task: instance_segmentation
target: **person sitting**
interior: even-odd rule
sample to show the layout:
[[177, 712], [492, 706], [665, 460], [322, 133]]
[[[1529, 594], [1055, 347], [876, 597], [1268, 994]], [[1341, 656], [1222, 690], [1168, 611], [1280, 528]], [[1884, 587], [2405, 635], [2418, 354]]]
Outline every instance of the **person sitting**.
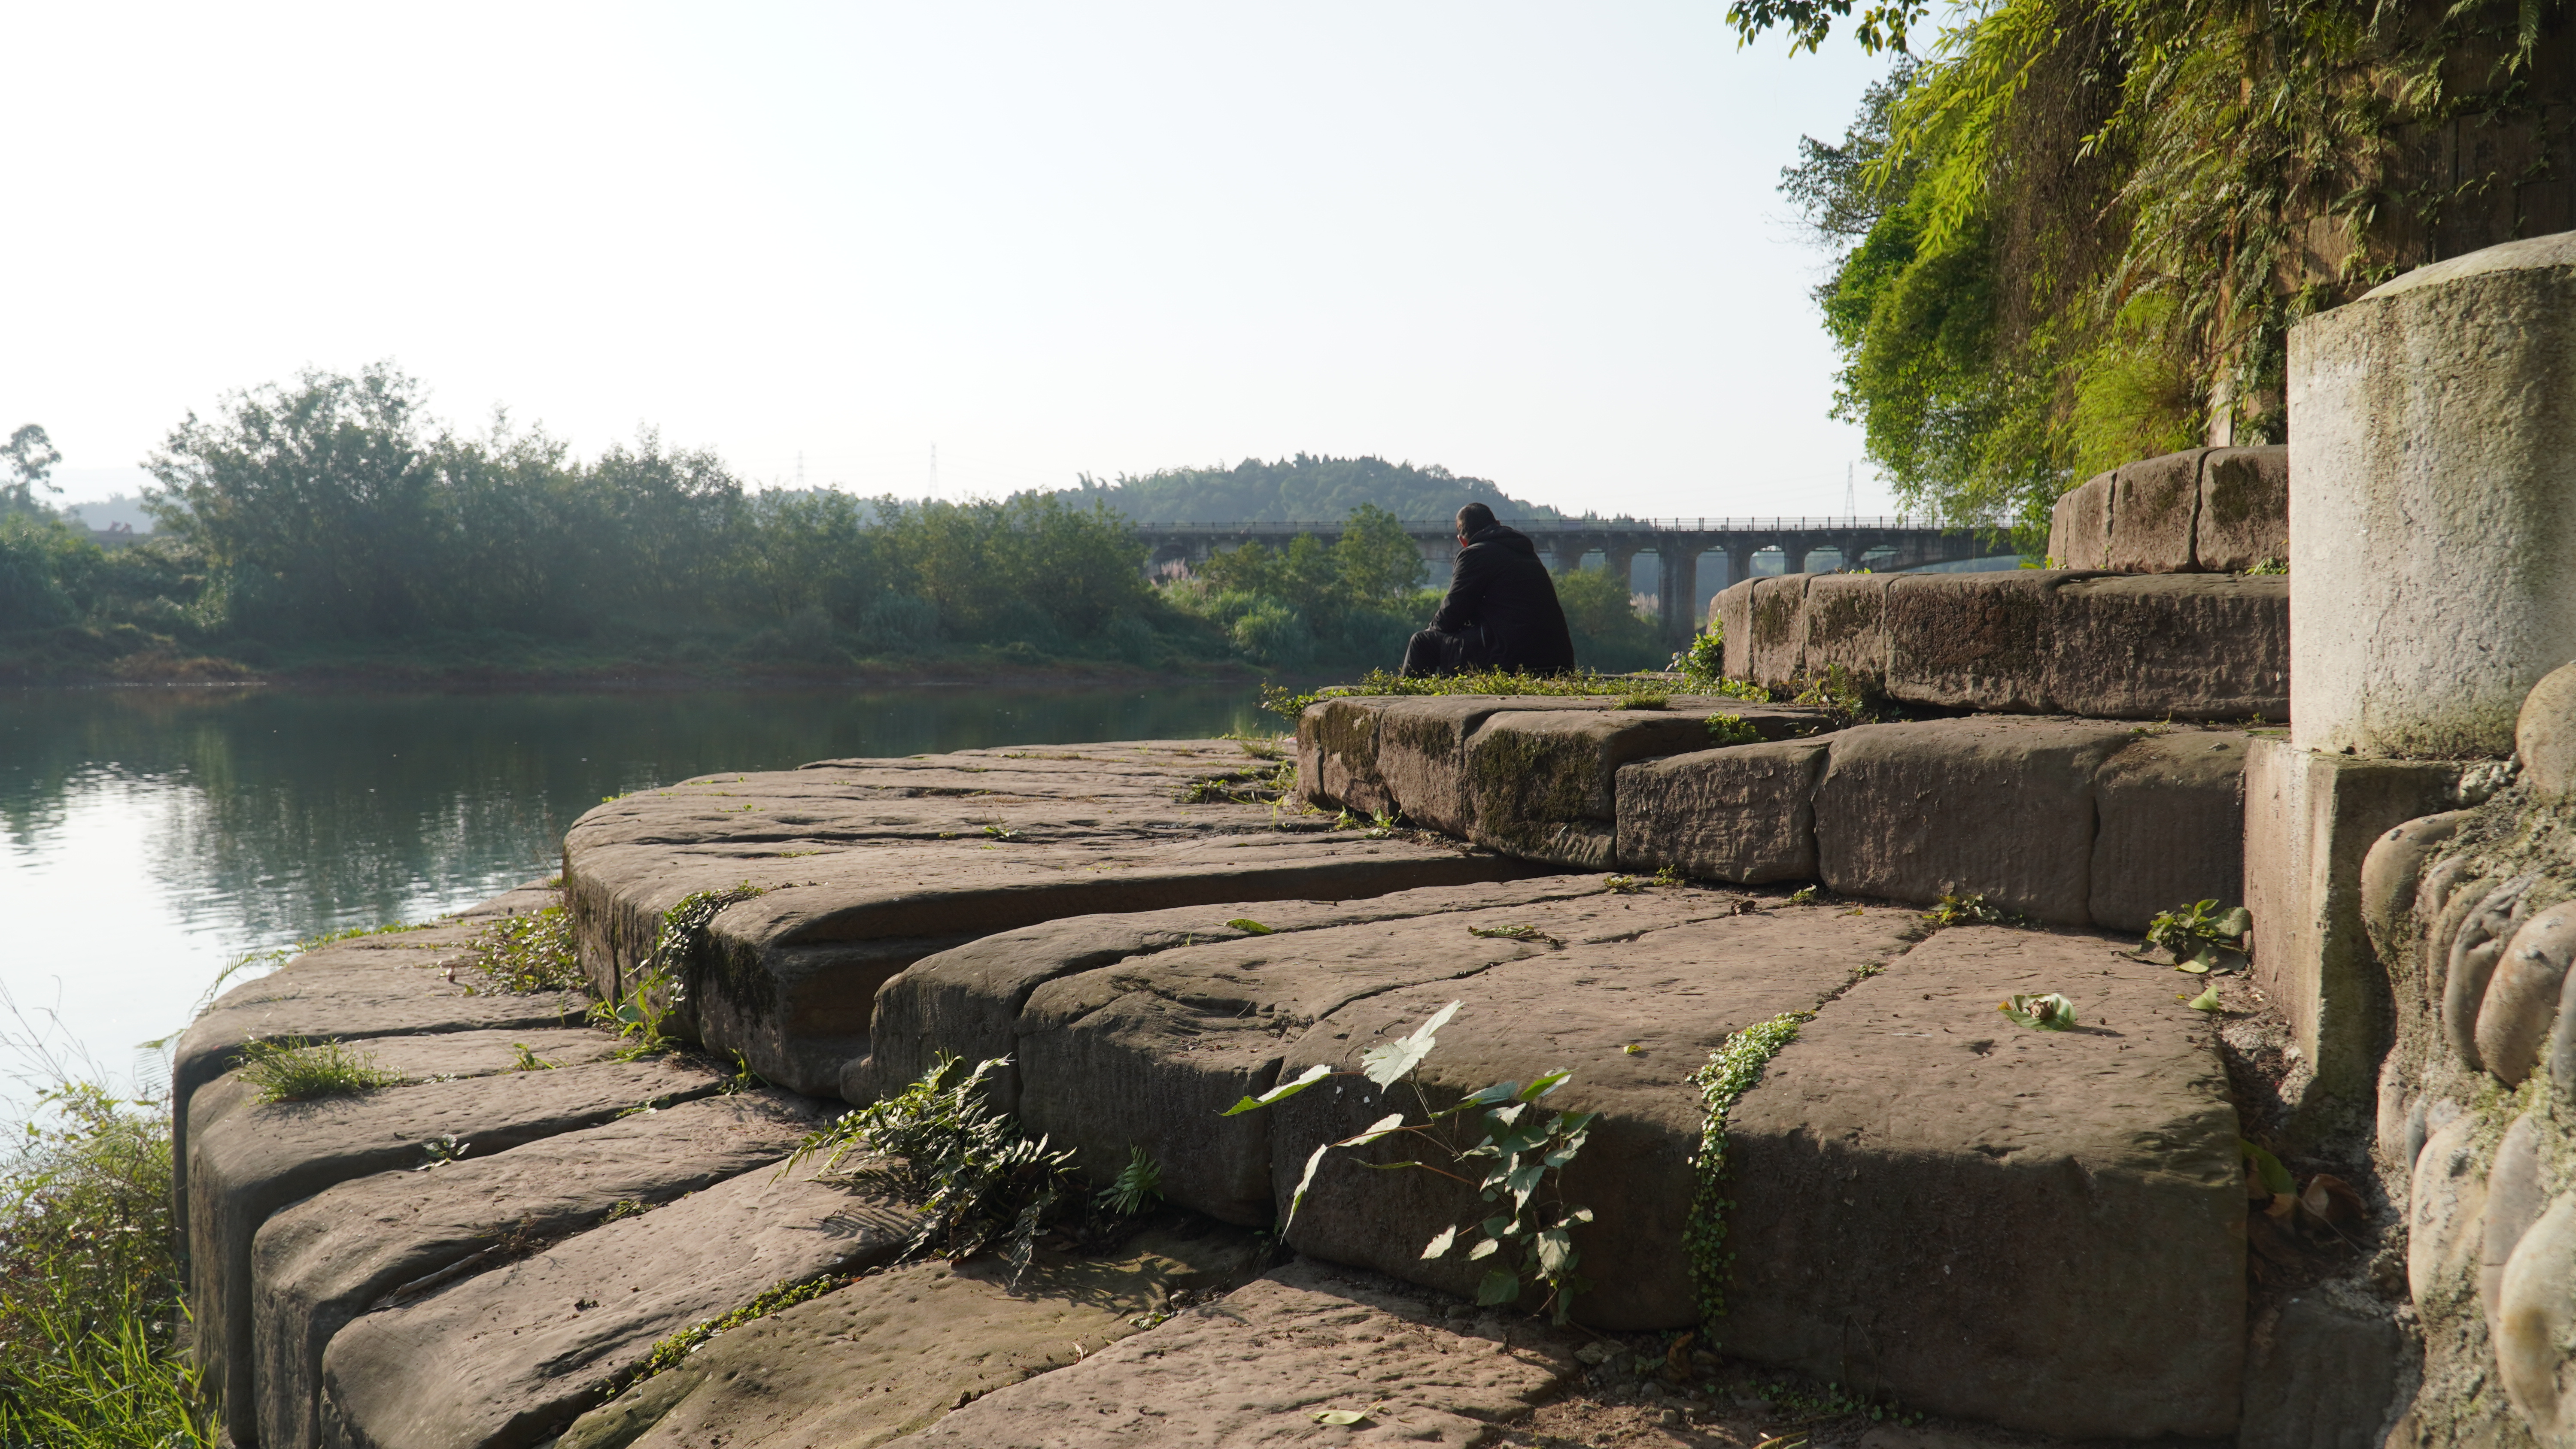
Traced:
[[1498, 523], [1487, 504], [1472, 501], [1457, 512], [1458, 552], [1449, 589], [1429, 628], [1411, 636], [1400, 673], [1407, 678], [1487, 668], [1550, 675], [1574, 668], [1573, 642], [1549, 572], [1527, 535]]

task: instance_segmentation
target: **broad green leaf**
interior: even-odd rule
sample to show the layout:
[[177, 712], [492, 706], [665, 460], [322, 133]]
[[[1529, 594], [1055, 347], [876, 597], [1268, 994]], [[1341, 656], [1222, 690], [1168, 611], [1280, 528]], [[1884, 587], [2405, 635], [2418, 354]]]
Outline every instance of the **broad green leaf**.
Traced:
[[1572, 1076], [1571, 1069], [1559, 1069], [1535, 1079], [1519, 1094], [1522, 1101], [1533, 1101], [1552, 1092]]
[[1493, 1084], [1463, 1099], [1455, 1110], [1496, 1104], [1513, 1100], [1520, 1092], [1520, 1084], [1515, 1082]]
[[1368, 1416], [1364, 1412], [1349, 1410], [1316, 1411], [1313, 1416], [1319, 1423], [1332, 1426], [1346, 1426], [1355, 1425], [1365, 1422]]
[[1422, 1022], [1410, 1035], [1360, 1053], [1360, 1070], [1379, 1086], [1394, 1086], [1431, 1054], [1437, 1029], [1448, 1026], [1448, 1019], [1455, 1016], [1464, 1001], [1451, 1001], [1447, 1006], [1432, 1012], [1431, 1022]]
[[1296, 1213], [1300, 1209], [1320, 1164], [1329, 1148], [1328, 1144], [1316, 1148], [1307, 1160], [1304, 1170], [1293, 1192], [1289, 1209], [1282, 1219], [1278, 1235], [1284, 1240]]
[[1512, 1173], [1506, 1188], [1525, 1206], [1528, 1199], [1536, 1190], [1545, 1172], [1544, 1164], [1533, 1163]]
[[1264, 935], [1273, 933], [1273, 929], [1255, 920], [1248, 918], [1237, 918], [1226, 922], [1227, 926], [1254, 935]]
[[1536, 1250], [1540, 1269], [1550, 1276], [1558, 1276], [1574, 1267], [1577, 1256], [1568, 1232], [1562, 1228], [1550, 1228], [1540, 1232], [1536, 1239]]
[[2275, 1194], [2290, 1194], [2295, 1192], [2295, 1185], [2291, 1175], [2275, 1155], [2241, 1136], [2238, 1140], [2241, 1154], [2254, 1165], [2266, 1190]]
[[2245, 907], [2237, 906], [2220, 915], [2214, 924], [2216, 929], [2221, 935], [2233, 938], [2240, 937], [2253, 928], [2250, 914]]
[[1363, 1073], [1381, 1088], [1390, 1086], [1413, 1071], [1436, 1043], [1435, 1033], [1461, 1009], [1462, 1001], [1451, 1001], [1405, 1038], [1368, 1049], [1363, 1054]]
[[1220, 1115], [1231, 1116], [1268, 1106], [1299, 1093], [1331, 1074], [1329, 1065], [1315, 1064], [1295, 1080], [1274, 1087], [1256, 1097], [1246, 1096]]
[[1568, 1213], [1565, 1220], [1569, 1223], [1591, 1223], [1594, 1219], [1594, 1214], [1590, 1208], [1577, 1208]]
[[1488, 1238], [1478, 1243], [1471, 1248], [1467, 1256], [1470, 1261], [1478, 1260], [1491, 1256], [1498, 1251], [1501, 1245], [1496, 1239]]
[[1404, 1113], [1396, 1112], [1383, 1117], [1359, 1134], [1342, 1140], [1334, 1145], [1347, 1147], [1365, 1145], [1402, 1128], [1404, 1124]]
[[1454, 1245], [1459, 1230], [1453, 1225], [1445, 1229], [1433, 1238], [1419, 1256], [1424, 1260], [1433, 1260], [1444, 1256]]
[[1488, 1272], [1478, 1285], [1477, 1302], [1484, 1306], [1492, 1306], [1514, 1302], [1518, 1297], [1522, 1286], [1517, 1275], [1498, 1269]]
[[1508, 1235], [1513, 1219], [1510, 1215], [1495, 1215], [1483, 1221], [1481, 1225], [1482, 1231], [1489, 1237], [1498, 1239]]
[[1517, 1102], [1510, 1106], [1488, 1111], [1485, 1115], [1488, 1121], [1506, 1125], [1513, 1124], [1526, 1109], [1526, 1104]]
[[2219, 988], [2213, 984], [2198, 995], [2190, 999], [2186, 1004], [2190, 1009], [2206, 1012], [2218, 1012], [2221, 1008]]

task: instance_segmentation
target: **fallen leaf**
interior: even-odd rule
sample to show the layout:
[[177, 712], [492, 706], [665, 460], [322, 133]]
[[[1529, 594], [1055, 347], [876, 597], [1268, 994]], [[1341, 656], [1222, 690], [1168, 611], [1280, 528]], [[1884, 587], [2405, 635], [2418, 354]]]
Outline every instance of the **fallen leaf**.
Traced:
[[2302, 1224], [2341, 1237], [2344, 1229], [2361, 1225], [2367, 1218], [2366, 1204], [2360, 1193], [2344, 1180], [2331, 1174], [2319, 1173], [2312, 1177], [2297, 1201]]
[[1315, 1412], [1313, 1416], [1320, 1424], [1339, 1426], [1356, 1425], [1367, 1421], [1368, 1416], [1364, 1411], [1341, 1410], [1328, 1410]]
[[2185, 1003], [2192, 1010], [2214, 1013], [2222, 1009], [2218, 989], [2214, 984]]
[[1248, 918], [1237, 918], [1226, 922], [1227, 926], [1255, 935], [1264, 935], [1273, 933], [1273, 929], [1255, 920]]
[[2076, 1025], [2077, 1021], [2071, 1001], [2059, 993], [2040, 994], [2014, 994], [1996, 1008], [2016, 1023], [2039, 1030], [2066, 1030]]

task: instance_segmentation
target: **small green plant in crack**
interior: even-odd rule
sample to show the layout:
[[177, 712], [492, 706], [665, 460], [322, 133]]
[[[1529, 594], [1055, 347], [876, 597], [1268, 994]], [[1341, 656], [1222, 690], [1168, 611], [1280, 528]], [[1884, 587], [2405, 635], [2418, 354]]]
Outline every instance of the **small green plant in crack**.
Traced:
[[1026, 1273], [1041, 1232], [1064, 1225], [1086, 1206], [1105, 1213], [1116, 1190], [1096, 1196], [1083, 1193], [1071, 1149], [1050, 1151], [1048, 1138], [1027, 1139], [1013, 1118], [992, 1108], [985, 1095], [989, 1077], [1008, 1064], [1009, 1058], [988, 1058], [967, 1071], [959, 1058], [943, 1054], [931, 1071], [899, 1093], [851, 1112], [801, 1141], [788, 1166], [819, 1155], [824, 1173], [855, 1157], [863, 1159], [861, 1170], [878, 1176], [919, 1210], [916, 1226], [900, 1255], [901, 1261], [932, 1255], [959, 1262], [998, 1245], [1011, 1267], [1013, 1285]]
[[1642, 893], [1646, 883], [1634, 877], [1622, 874], [1605, 876], [1604, 887], [1609, 893], [1626, 895]]
[[443, 1134], [420, 1143], [425, 1160], [414, 1171], [426, 1171], [464, 1159], [472, 1145], [450, 1134]]
[[1637, 693], [1624, 696], [1613, 706], [1614, 710], [1639, 710], [1644, 711], [1663, 710], [1669, 707], [1669, 695], [1657, 693]]
[[1982, 894], [1945, 893], [1924, 913], [1922, 919], [1936, 929], [1963, 925], [2006, 924], [2013, 919], [2010, 914], [1989, 904]]
[[1792, 892], [1786, 899], [1790, 905], [1806, 905], [1816, 902], [1820, 888], [1815, 885], [1809, 885]]
[[600, 1003], [592, 1007], [593, 1017], [616, 1027], [621, 1037], [628, 1040], [628, 1053], [647, 1055], [667, 1049], [673, 1043], [665, 1027], [686, 1000], [686, 972], [695, 959], [714, 917], [727, 906], [764, 894], [764, 889], [745, 882], [724, 891], [704, 890], [689, 894], [664, 913], [653, 951], [615, 1005]]
[[2146, 933], [2146, 945], [2166, 950], [2179, 970], [2193, 974], [2237, 970], [2248, 962], [2241, 941], [2252, 928], [2250, 913], [2241, 905], [2219, 912], [2215, 899], [2197, 902], [2153, 915]]
[[1872, 687], [1865, 685], [1840, 664], [1831, 664], [1823, 675], [1803, 680], [1791, 703], [1824, 710], [1837, 727], [1873, 722], [1891, 714], [1889, 702]]
[[1122, 1168], [1110, 1186], [1098, 1194], [1100, 1205], [1116, 1217], [1131, 1217], [1161, 1202], [1160, 1184], [1162, 1179], [1161, 1166], [1142, 1146], [1132, 1147], [1129, 1162]]
[[403, 1074], [377, 1066], [369, 1055], [353, 1052], [339, 1041], [298, 1038], [246, 1041], [238, 1077], [257, 1092], [257, 1100], [263, 1103], [295, 1102], [342, 1096], [357, 1096], [404, 1083]]
[[542, 1058], [529, 1045], [515, 1042], [511, 1044], [515, 1057], [512, 1071], [554, 1070], [562, 1064]]
[[1996, 1008], [2015, 1023], [2035, 1030], [2056, 1031], [2071, 1030], [2079, 1024], [2072, 1002], [2061, 993], [2013, 994]]
[[640, 1362], [600, 1386], [601, 1402], [612, 1400], [636, 1384], [677, 1366], [699, 1347], [721, 1333], [771, 1315], [846, 1286], [856, 1279], [844, 1274], [827, 1274], [806, 1280], [784, 1280], [730, 1312], [701, 1322], [658, 1340]]
[[1795, 1011], [1754, 1024], [1731, 1034], [1687, 1080], [1700, 1091], [1704, 1109], [1701, 1142], [1693, 1161], [1695, 1188], [1684, 1237], [1697, 1304], [1703, 1320], [1715, 1320], [1726, 1312], [1725, 1291], [1734, 1254], [1727, 1246], [1729, 1212], [1735, 1204], [1727, 1195], [1730, 1113], [1737, 1102], [1760, 1081], [1763, 1071], [1776, 1054], [1797, 1038], [1801, 1024], [1813, 1014]]
[[988, 823], [982, 828], [985, 835], [999, 841], [1017, 841], [1020, 837], [1020, 833], [996, 823]]
[[482, 988], [467, 983], [468, 994], [479, 994], [480, 990], [517, 994], [586, 989], [587, 983], [575, 956], [572, 915], [561, 906], [551, 906], [531, 914], [504, 918], [479, 933], [468, 948], [468, 966], [482, 977]]
[[[1472, 1188], [1493, 1211], [1435, 1234], [1419, 1255], [1424, 1261], [1445, 1258], [1470, 1234], [1467, 1263], [1489, 1263], [1477, 1285], [1477, 1302], [1488, 1307], [1518, 1302], [1529, 1288], [1546, 1290], [1538, 1308], [1552, 1308], [1555, 1323], [1564, 1324], [1577, 1295], [1590, 1285], [1577, 1271], [1581, 1259], [1571, 1237], [1573, 1227], [1593, 1221], [1592, 1211], [1563, 1201], [1562, 1172], [1580, 1153], [1597, 1113], [1547, 1112], [1537, 1105], [1569, 1080], [1571, 1072], [1557, 1069], [1528, 1082], [1495, 1083], [1444, 1109], [1434, 1109], [1417, 1081], [1413, 1085], [1420, 1121], [1399, 1109], [1355, 1135], [1318, 1146], [1310, 1155], [1277, 1232], [1284, 1240], [1327, 1154], [1397, 1138], [1427, 1148], [1442, 1161], [1358, 1162], [1374, 1170], [1423, 1170]], [[1322, 1063], [1256, 1097], [1244, 1097], [1223, 1116], [1265, 1109], [1335, 1076], [1360, 1076], [1387, 1092], [1411, 1075], [1436, 1045], [1436, 1034], [1462, 1007], [1453, 1000], [1404, 1037], [1365, 1050], [1359, 1073], [1336, 1073]], [[1471, 1116], [1482, 1125], [1479, 1136], [1467, 1141]]]
[[1721, 714], [1708, 717], [1705, 722], [1712, 747], [1727, 747], [1760, 743], [1763, 737], [1757, 728], [1736, 715]]

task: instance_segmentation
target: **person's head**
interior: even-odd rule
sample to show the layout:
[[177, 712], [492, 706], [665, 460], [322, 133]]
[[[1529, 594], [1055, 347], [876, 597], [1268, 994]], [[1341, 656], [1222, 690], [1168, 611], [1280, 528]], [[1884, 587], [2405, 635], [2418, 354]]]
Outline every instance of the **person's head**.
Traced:
[[1469, 538], [1478, 532], [1494, 525], [1496, 520], [1491, 508], [1482, 502], [1471, 502], [1458, 510], [1456, 517], [1458, 535], [1462, 538]]

